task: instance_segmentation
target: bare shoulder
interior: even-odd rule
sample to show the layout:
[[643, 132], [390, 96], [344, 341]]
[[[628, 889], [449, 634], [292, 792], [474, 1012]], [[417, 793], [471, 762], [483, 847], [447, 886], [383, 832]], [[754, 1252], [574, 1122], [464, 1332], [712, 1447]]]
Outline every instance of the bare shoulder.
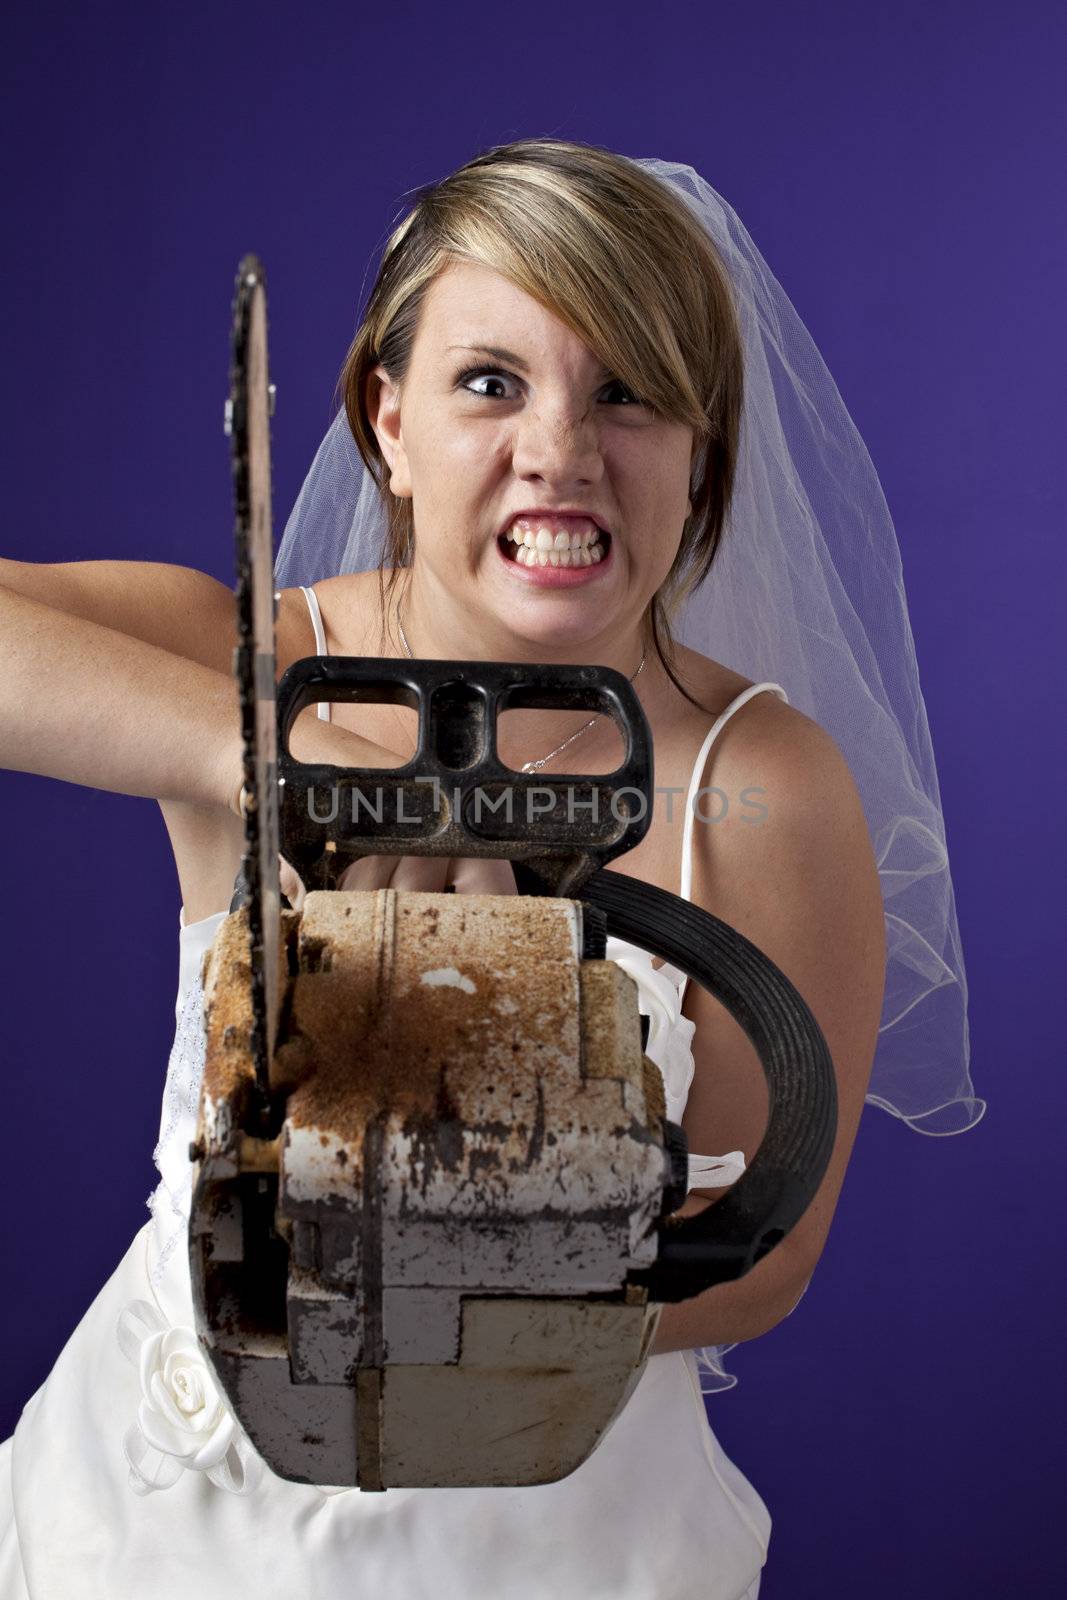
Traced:
[[[863, 1030], [878, 1010], [885, 963], [884, 907], [876, 858], [860, 794], [845, 756], [831, 735], [810, 717], [769, 692], [747, 700], [724, 728], [713, 776], [706, 766], [703, 782], [713, 784], [731, 804], [706, 813], [694, 807], [693, 850], [693, 898], [745, 934], [775, 959], [804, 993], [817, 992], [825, 978], [830, 949], [837, 951], [836, 981], [846, 979], [843, 992], [855, 999], [861, 992], [872, 1001], [866, 1012], [861, 1004], [853, 1015]], [[716, 826], [696, 826], [697, 818], [716, 822]], [[707, 687], [722, 680], [711, 670]], [[835, 982], [827, 982], [827, 1010]]]
[[[721, 771], [750, 770], [752, 774], [799, 778], [805, 773], [814, 780], [832, 779], [848, 787], [852, 780], [846, 760], [832, 736], [814, 720], [771, 689], [763, 689], [738, 705], [716, 737], [710, 757]], [[705, 709], [687, 708], [692, 733], [704, 737], [721, 715], [760, 681], [751, 679], [695, 651], [683, 649], [678, 652], [685, 685]]]
[[[742, 917], [768, 899], [780, 898], [788, 881], [803, 896], [820, 879], [827, 895], [826, 910], [852, 914], [865, 937], [882, 923], [882, 902], [874, 850], [861, 797], [846, 758], [834, 738], [812, 718], [768, 690], [743, 701], [721, 729], [706, 760], [700, 782], [711, 799], [694, 806], [693, 845], [693, 897], [706, 896]], [[703, 675], [704, 702], [719, 715], [753, 682], [697, 656], [691, 671]], [[701, 724], [706, 732], [713, 724], [705, 713]]]
[[744, 694], [766, 680], [753, 680], [697, 652], [683, 648], [677, 652], [682, 681], [701, 707], [685, 704], [679, 718], [678, 735], [680, 743], [691, 748], [690, 762], [698, 755], [701, 744], [725, 712], [730, 713], [717, 733], [705, 763], [702, 782], [719, 785], [723, 780], [754, 785], [773, 776], [780, 781], [793, 772], [810, 771], [813, 777], [826, 776], [834, 769], [842, 782], [850, 775], [835, 741], [820, 725], [768, 687], [743, 699]]
[[[313, 586], [325, 634], [326, 653], [330, 655], [376, 655], [381, 653], [381, 600], [378, 574], [377, 570], [333, 576], [317, 581]], [[300, 586], [281, 590], [276, 623], [277, 658], [279, 674], [293, 661], [318, 653], [308, 600]]]

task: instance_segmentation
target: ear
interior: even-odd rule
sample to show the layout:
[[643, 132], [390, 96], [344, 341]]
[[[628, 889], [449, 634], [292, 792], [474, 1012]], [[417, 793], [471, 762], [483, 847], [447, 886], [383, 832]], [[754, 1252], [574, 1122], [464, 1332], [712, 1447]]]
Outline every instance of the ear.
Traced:
[[400, 389], [389, 376], [384, 367], [379, 364], [369, 373], [366, 384], [366, 404], [367, 414], [389, 473], [389, 486], [393, 494], [399, 498], [410, 498], [412, 494], [409, 466], [402, 438]]

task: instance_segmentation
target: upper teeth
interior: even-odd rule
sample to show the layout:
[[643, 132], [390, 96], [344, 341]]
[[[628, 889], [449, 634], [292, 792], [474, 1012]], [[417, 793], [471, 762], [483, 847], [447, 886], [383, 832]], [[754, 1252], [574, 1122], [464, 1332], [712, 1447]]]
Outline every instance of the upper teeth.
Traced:
[[540, 565], [571, 565], [577, 563], [584, 565], [599, 561], [603, 555], [603, 547], [598, 542], [600, 531], [595, 524], [589, 522], [573, 531], [550, 527], [544, 524], [534, 524], [529, 518], [518, 518], [507, 531], [506, 537], [522, 549], [515, 551], [528, 565], [532, 561]]

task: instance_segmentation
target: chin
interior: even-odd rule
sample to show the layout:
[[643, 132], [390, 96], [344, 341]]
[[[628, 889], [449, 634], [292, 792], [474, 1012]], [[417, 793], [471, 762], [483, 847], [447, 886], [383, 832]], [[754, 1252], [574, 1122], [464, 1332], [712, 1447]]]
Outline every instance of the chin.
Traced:
[[[547, 652], [568, 652], [579, 658], [584, 657], [592, 630], [588, 613], [581, 617], [574, 615], [554, 621], [545, 615], [538, 619], [517, 616], [513, 608], [511, 614], [496, 613], [498, 626], [514, 639], [516, 648], [526, 650], [542, 648]], [[602, 632], [602, 626], [597, 626], [597, 633]]]

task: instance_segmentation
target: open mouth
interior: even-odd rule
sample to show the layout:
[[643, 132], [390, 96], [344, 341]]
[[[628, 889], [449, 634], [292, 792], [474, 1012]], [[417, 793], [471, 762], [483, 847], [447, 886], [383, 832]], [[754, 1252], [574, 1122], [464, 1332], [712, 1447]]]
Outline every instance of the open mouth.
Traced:
[[553, 532], [547, 528], [517, 523], [498, 537], [498, 544], [504, 557], [524, 566], [576, 568], [594, 566], [604, 559], [610, 546], [611, 535], [594, 525], [587, 531], [575, 534]]

